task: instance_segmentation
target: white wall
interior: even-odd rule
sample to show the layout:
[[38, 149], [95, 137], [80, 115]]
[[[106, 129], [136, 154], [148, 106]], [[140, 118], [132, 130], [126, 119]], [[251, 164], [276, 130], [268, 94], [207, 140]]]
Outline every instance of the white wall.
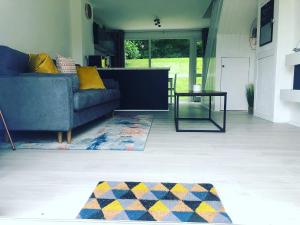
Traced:
[[[287, 67], [285, 63], [286, 55], [292, 53], [292, 50], [296, 45], [300, 38], [300, 34], [298, 26], [299, 22], [298, 12], [300, 8], [299, 0], [275, 0], [274, 31], [273, 43], [264, 46], [257, 49], [258, 66], [256, 84], [256, 95], [255, 114], [260, 117], [271, 121], [281, 123], [288, 122], [300, 125], [300, 108], [296, 105], [282, 101], [280, 97], [280, 89], [292, 89], [293, 83], [293, 73], [294, 71], [292, 67]], [[260, 14], [260, 7], [265, 4], [268, 0], [259, 0], [258, 14]]]
[[82, 12], [83, 14], [82, 9], [81, 0], [70, 0], [70, 8], [71, 14], [70, 12], [71, 28], [71, 37], [70, 41], [71, 45], [71, 54], [73, 58], [78, 64], [82, 64], [83, 62], [83, 37]]
[[[293, 23], [290, 25], [293, 25], [293, 29], [294, 39], [291, 44], [293, 48], [299, 43], [300, 39], [300, 31], [299, 27], [300, 21], [299, 13], [300, 7], [300, 2], [299, 0], [295, 0], [288, 10], [293, 12], [292, 13], [293, 17]], [[284, 103], [287, 105], [290, 114], [289, 123], [300, 127], [300, 104], [298, 103]], [[284, 77], [288, 76], [290, 78], [288, 79], [289, 83], [285, 85], [287, 85], [289, 89], [292, 89], [292, 85], [293, 70], [292, 68], [288, 68], [287, 70], [286, 68], [286, 76]], [[287, 52], [290, 53], [291, 51]]]
[[93, 18], [90, 20], [87, 19], [85, 15], [85, 4], [91, 2], [87, 0], [70, 0], [70, 5], [71, 11], [70, 15], [71, 25], [71, 48], [72, 56], [78, 64], [85, 65], [86, 63], [86, 56], [95, 54], [95, 51], [93, 41]]
[[298, 15], [294, 9], [295, 2], [300, 0], [279, 0], [278, 2], [277, 25], [278, 32], [277, 36], [276, 65], [276, 74], [275, 91], [274, 98], [275, 96], [274, 115], [273, 122], [285, 122], [289, 121], [290, 113], [289, 107], [287, 107], [288, 103], [285, 102], [280, 99], [280, 93], [281, 89], [292, 89], [293, 81], [293, 68], [288, 68], [286, 65], [286, 55], [291, 53], [297, 42], [295, 32], [295, 28], [296, 20], [295, 20]]
[[69, 17], [70, 11], [69, 4], [69, 0], [4, 0], [0, 0], [0, 44], [9, 46], [28, 53], [43, 52], [47, 52], [53, 56], [57, 53], [68, 56], [70, 55], [70, 21]]
[[[300, 104], [295, 103], [291, 103], [290, 106], [290, 123], [292, 124], [300, 127]], [[295, 1], [294, 10], [294, 14], [295, 24], [294, 22], [295, 38], [296, 38], [295, 42], [299, 43], [300, 39], [300, 31], [299, 27], [300, 21], [300, 16], [297, 16], [299, 12], [300, 8], [300, 1]], [[296, 44], [295, 45], [296, 47]]]
[[[92, 5], [89, 0], [82, 0], [81, 7], [82, 11], [82, 34], [83, 52], [83, 57], [85, 58], [86, 56], [93, 55], [95, 54], [95, 50], [93, 36], [93, 18], [89, 20], [86, 18], [85, 13], [85, 3], [88, 3]], [[83, 64], [86, 64], [86, 60], [85, 60]], [[72, 1], [74, 0], [70, 0]]]
[[[249, 58], [250, 65], [249, 70], [249, 83], [254, 83], [255, 77], [255, 64], [256, 60], [255, 51], [250, 47], [249, 40], [249, 34], [226, 34], [218, 33], [217, 44], [216, 67], [216, 90], [220, 90], [221, 85], [222, 67], [222, 58]], [[244, 25], [250, 28], [249, 22]], [[216, 105], [216, 111], [220, 108]], [[239, 85], [237, 82], [235, 85]], [[240, 84], [243, 85], [245, 84]]]
[[255, 61], [256, 59], [255, 50], [251, 49], [251, 48], [249, 44], [249, 34], [218, 34], [217, 51], [218, 68], [217, 68], [219, 75], [221, 72], [221, 61], [222, 57], [242, 57], [250, 58], [249, 78], [250, 82], [254, 82], [255, 72]]
[[54, 58], [58, 54], [66, 56], [71, 56], [75, 58], [77, 62], [81, 64], [85, 62], [84, 57], [88, 55], [94, 54], [93, 35], [92, 20], [87, 20], [84, 13], [84, 4], [89, 0], [0, 0], [0, 45], [5, 45], [27, 53], [33, 53], [44, 52], [48, 53]]
[[[256, 58], [255, 51], [251, 48], [249, 40], [250, 34], [250, 30], [251, 26], [257, 15], [257, 2], [253, 0], [224, 0], [223, 5], [217, 37], [216, 60], [215, 67], [216, 65], [216, 75], [214, 80], [214, 84], [215, 90], [220, 90], [220, 86], [222, 69], [222, 57], [237, 57], [248, 58], [250, 59], [249, 78], [250, 83], [254, 82], [255, 78], [255, 66]], [[220, 110], [220, 104], [218, 104], [219, 100], [216, 100], [216, 110]]]

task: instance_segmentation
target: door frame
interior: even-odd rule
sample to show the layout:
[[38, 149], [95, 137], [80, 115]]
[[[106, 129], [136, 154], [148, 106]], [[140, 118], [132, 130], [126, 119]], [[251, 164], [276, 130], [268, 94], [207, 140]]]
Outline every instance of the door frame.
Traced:
[[[221, 65], [220, 80], [219, 87], [220, 91], [222, 91], [222, 87], [223, 71], [223, 59], [248, 59], [248, 85], [250, 82], [250, 75], [251, 63], [251, 59], [252, 58], [244, 56], [246, 57], [221, 57]], [[222, 99], [219, 99], [219, 106], [221, 110], [222, 108]], [[232, 110], [235, 111], [241, 111], [239, 110]]]

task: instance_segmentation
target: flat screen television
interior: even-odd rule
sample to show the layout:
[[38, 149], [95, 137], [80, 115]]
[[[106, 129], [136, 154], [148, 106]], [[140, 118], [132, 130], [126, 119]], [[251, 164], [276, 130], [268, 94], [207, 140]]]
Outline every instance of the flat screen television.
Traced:
[[261, 10], [261, 14], [260, 33], [260, 46], [263, 46], [268, 44], [272, 42], [273, 40], [273, 30], [274, 12], [274, 0], [270, 0], [270, 1], [263, 6], [262, 6]]

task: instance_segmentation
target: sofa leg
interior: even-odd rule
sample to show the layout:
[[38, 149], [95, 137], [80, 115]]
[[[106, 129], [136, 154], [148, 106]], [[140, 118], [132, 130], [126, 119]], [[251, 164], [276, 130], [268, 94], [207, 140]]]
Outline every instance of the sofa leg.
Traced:
[[58, 143], [62, 143], [63, 141], [63, 132], [58, 132], [57, 135], [58, 139]]
[[72, 143], [72, 130], [69, 130], [67, 133], [67, 143], [70, 144]]

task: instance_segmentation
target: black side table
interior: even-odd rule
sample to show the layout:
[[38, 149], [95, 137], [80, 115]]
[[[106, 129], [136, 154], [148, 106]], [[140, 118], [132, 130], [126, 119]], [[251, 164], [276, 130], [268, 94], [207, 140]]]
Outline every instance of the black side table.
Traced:
[[0, 118], [2, 121], [4, 128], [6, 134], [8, 139], [9, 139], [11, 146], [13, 150], [16, 150], [16, 148], [11, 137], [9, 130], [6, 123], [3, 115], [1, 109], [0, 111]]
[[[226, 131], [226, 126], [227, 104], [227, 92], [207, 91], [203, 91], [199, 93], [189, 92], [175, 92], [175, 105], [174, 116], [175, 120], [176, 132], [218, 132], [225, 133]], [[206, 97], [204, 96], [209, 97], [209, 114], [207, 118], [184, 118], [180, 117], [180, 97]], [[179, 122], [184, 120], [187, 121], [187, 120], [194, 121], [209, 121], [218, 128], [216, 129], [218, 130], [197, 129], [199, 130], [180, 129], [179, 126]], [[223, 123], [224, 124], [220, 125], [215, 121], [213, 120], [212, 115], [212, 97], [223, 97], [224, 101]]]

